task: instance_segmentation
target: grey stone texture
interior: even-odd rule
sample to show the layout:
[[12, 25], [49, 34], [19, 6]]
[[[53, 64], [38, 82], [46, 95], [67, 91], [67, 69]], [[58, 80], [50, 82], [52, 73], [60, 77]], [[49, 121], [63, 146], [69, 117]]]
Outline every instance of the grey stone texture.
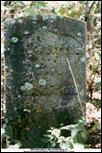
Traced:
[[85, 51], [86, 43], [86, 24], [82, 21], [71, 18], [69, 18], [47, 15], [41, 16], [37, 15], [34, 17], [23, 17], [11, 20], [5, 24], [5, 56], [6, 64], [8, 68], [8, 73], [6, 79], [6, 103], [8, 124], [12, 127], [13, 131], [13, 138], [22, 142], [22, 148], [42, 148], [49, 147], [43, 141], [44, 135], [49, 128], [54, 127], [59, 127], [62, 125], [72, 124], [77, 122], [77, 121], [82, 115], [75, 87], [71, 73], [67, 62], [67, 58], [69, 59], [70, 63], [77, 85], [82, 103], [84, 106], [85, 102], [85, 88], [86, 66], [86, 55]]

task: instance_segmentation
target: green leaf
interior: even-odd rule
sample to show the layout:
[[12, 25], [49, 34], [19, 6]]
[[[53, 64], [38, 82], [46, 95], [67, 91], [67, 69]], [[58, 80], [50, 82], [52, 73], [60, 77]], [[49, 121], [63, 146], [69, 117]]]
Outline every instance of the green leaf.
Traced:
[[32, 7], [36, 5], [36, 1], [32, 1], [30, 4], [30, 7]]
[[44, 137], [48, 138], [50, 140], [54, 139], [53, 138], [53, 136], [48, 134], [49, 135], [44, 135]]
[[7, 125], [5, 128], [5, 135], [9, 137], [10, 139], [13, 135], [12, 127]]
[[21, 6], [25, 6], [24, 5], [23, 1], [15, 1], [15, 3]]
[[95, 88], [94, 86], [95, 90], [99, 90], [101, 85], [101, 81], [99, 81], [95, 83]]
[[11, 149], [16, 149], [20, 148], [20, 145], [18, 144], [13, 144], [15, 145], [10, 145], [6, 148]]
[[34, 14], [34, 10], [33, 9], [29, 7], [30, 8], [28, 8], [24, 11], [28, 14], [27, 15], [33, 16]]
[[51, 141], [51, 146], [54, 147], [56, 146], [56, 143], [53, 141]]
[[60, 136], [58, 139], [58, 141], [57, 141], [59, 144], [65, 141], [66, 138], [64, 136]]
[[73, 148], [73, 144], [69, 141], [65, 141], [67, 142], [60, 143], [59, 145], [61, 149], [72, 149]]
[[47, 3], [43, 1], [39, 1], [37, 2], [39, 6], [43, 7], [47, 7], [46, 6]]
[[84, 144], [85, 143], [87, 139], [87, 135], [86, 130], [81, 129], [83, 130], [78, 129], [80, 130], [76, 130], [76, 133], [74, 133], [73, 140], [74, 143], [79, 143]]
[[52, 135], [56, 137], [57, 139], [60, 135], [60, 130], [58, 129], [53, 129], [52, 131]]
[[71, 137], [67, 137], [66, 140], [66, 141], [68, 148], [72, 149], [73, 147], [73, 141]]
[[48, 138], [43, 138], [41, 141], [44, 143], [49, 143], [50, 141], [50, 139]]
[[78, 133], [79, 129], [76, 128], [71, 131], [71, 136], [72, 138], [76, 137], [77, 133]]
[[20, 147], [22, 145], [21, 141], [15, 140], [14, 139], [15, 144], [16, 144]]
[[23, 1], [15, 1], [13, 4], [12, 8], [15, 10], [19, 9], [17, 8], [22, 8], [26, 6], [24, 5]]
[[51, 133], [53, 131], [51, 130], [47, 130], [47, 132]]
[[68, 9], [66, 7], [62, 6], [56, 13], [58, 13], [63, 16], [67, 16], [68, 12]]
[[60, 145], [59, 145], [61, 149], [68, 149], [68, 147], [66, 143], [60, 143]]

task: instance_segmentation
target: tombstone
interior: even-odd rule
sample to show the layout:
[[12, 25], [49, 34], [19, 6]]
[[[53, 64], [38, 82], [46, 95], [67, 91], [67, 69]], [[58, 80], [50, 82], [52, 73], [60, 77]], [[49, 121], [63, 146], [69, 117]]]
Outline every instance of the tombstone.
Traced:
[[[71, 66], [72, 71], [76, 81], [80, 97], [83, 105], [85, 101], [85, 83], [86, 69], [85, 40], [86, 26], [84, 22], [72, 18], [68, 18], [48, 15], [39, 16], [41, 15], [37, 15], [34, 17], [24, 17], [13, 19], [5, 24], [5, 54], [6, 64], [8, 68], [6, 79], [6, 102], [8, 125], [12, 126], [13, 134], [13, 139], [21, 141], [23, 148], [41, 148], [48, 147], [43, 141], [44, 135], [49, 128], [54, 127], [61, 127], [62, 125], [75, 124], [82, 115], [75, 86], [71, 72], [70, 67]], [[70, 66], [68, 64], [67, 60], [69, 58]]]

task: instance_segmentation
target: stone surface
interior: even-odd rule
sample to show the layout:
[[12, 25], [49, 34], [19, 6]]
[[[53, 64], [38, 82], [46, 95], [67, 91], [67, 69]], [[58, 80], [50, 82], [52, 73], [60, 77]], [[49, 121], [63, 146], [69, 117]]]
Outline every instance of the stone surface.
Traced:
[[49, 15], [48, 17], [44, 16], [39, 19], [38, 15], [36, 18], [27, 17], [15, 19], [5, 24], [5, 55], [6, 63], [9, 72], [7, 76], [6, 83], [6, 104], [7, 112], [8, 124], [10, 124], [13, 130], [13, 138], [22, 142], [24, 148], [38, 148], [49, 147], [41, 140], [45, 137], [43, 136], [50, 127], [59, 127], [63, 124], [64, 125], [74, 123], [81, 117], [81, 111], [71, 73], [67, 62], [67, 58], [69, 59], [71, 67], [73, 71], [78, 88], [81, 100], [84, 106], [85, 98], [85, 82], [86, 70], [85, 39], [86, 27], [85, 23], [71, 18], [53, 17]]

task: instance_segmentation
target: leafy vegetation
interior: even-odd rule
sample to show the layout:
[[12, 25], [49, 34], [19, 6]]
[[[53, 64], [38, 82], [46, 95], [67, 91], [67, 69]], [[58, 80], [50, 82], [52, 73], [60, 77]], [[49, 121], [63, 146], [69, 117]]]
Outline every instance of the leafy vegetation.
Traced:
[[2, 143], [3, 147], [2, 145], [3, 148], [7, 148], [10, 149], [8, 148], [13, 149], [13, 148], [16, 149], [20, 148], [21, 144], [22, 145], [20, 141], [16, 140], [13, 139], [13, 131], [11, 126], [6, 124], [6, 126], [2, 128], [1, 129], [1, 137], [3, 141]]
[[[52, 128], [49, 130], [48, 131], [49, 134], [45, 136], [48, 138], [48, 142], [50, 142], [51, 147], [60, 147], [62, 149], [72, 149], [76, 147], [77, 147], [81, 146], [79, 147], [84, 148], [84, 145], [87, 139], [88, 133], [88, 132], [85, 127], [86, 123], [84, 119], [80, 120], [79, 120], [77, 124], [73, 125], [64, 126], [58, 129], [56, 128]], [[64, 135], [62, 134], [65, 133]], [[66, 136], [67, 135], [69, 136]]]

